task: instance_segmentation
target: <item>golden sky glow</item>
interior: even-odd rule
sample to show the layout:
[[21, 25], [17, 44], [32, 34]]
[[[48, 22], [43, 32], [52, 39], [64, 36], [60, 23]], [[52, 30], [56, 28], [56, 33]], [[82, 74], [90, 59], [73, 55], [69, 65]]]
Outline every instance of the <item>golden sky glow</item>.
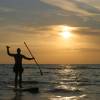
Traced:
[[[6, 52], [6, 45], [8, 45], [11, 47], [10, 50], [11, 52], [16, 53], [16, 50], [19, 46], [22, 50], [22, 53], [27, 56], [30, 56], [28, 52], [23, 43], [26, 41], [30, 48], [32, 52], [41, 64], [46, 63], [54, 64], [56, 63], [67, 64], [76, 63], [76, 64], [80, 63], [84, 64], [85, 63], [100, 63], [99, 56], [100, 58], [100, 0], [20, 0], [11, 0], [3, 1], [4, 0], [0, 1], [0, 14], [1, 12], [0, 21], [0, 63], [14, 63], [13, 59], [8, 56]], [[33, 63], [33, 61], [24, 61], [24, 63]], [[24, 6], [23, 4], [24, 1]]]

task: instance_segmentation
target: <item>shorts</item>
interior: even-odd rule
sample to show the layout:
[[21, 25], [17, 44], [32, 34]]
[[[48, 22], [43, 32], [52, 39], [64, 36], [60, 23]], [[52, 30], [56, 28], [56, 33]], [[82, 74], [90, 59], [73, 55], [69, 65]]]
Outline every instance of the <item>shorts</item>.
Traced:
[[23, 68], [18, 66], [19, 67], [15, 66], [13, 68], [13, 72], [17, 73], [21, 73], [25, 70]]

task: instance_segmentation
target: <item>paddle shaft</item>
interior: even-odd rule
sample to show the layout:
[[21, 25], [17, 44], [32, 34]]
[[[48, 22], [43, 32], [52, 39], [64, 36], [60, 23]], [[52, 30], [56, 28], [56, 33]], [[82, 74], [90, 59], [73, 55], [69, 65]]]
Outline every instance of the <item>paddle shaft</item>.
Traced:
[[43, 73], [41, 69], [40, 68], [40, 67], [35, 58], [28, 47], [25, 41], [24, 43], [30, 54], [34, 59], [34, 60], [40, 71], [41, 75], [43, 75]]

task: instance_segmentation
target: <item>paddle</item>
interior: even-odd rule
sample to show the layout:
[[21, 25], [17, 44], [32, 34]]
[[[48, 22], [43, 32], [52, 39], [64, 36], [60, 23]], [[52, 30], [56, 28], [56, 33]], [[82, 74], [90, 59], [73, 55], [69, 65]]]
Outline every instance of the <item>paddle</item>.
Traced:
[[25, 41], [24, 43], [30, 54], [34, 59], [34, 60], [40, 71], [40, 74], [43, 75], [43, 73], [41, 69], [40, 68], [40, 67], [35, 58], [31, 52], [29, 48], [26, 43]]

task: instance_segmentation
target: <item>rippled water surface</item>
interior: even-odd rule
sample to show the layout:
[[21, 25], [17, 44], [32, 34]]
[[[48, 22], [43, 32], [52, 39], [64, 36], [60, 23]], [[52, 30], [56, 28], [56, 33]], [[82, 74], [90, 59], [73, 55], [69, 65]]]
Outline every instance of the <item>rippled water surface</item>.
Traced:
[[13, 89], [8, 87], [14, 85], [14, 81], [13, 83], [14, 78], [14, 74], [12, 71], [13, 65], [1, 64], [0, 67], [0, 100], [100, 100], [100, 65], [91, 65], [83, 65], [79, 64], [75, 65], [61, 65], [57, 64], [49, 65], [40, 65], [41, 68], [43, 72], [43, 76], [41, 76], [38, 67], [35, 65], [23, 65], [24, 69], [23, 78], [23, 87], [35, 87], [33, 86], [39, 87], [39, 93], [35, 94], [28, 91], [22, 92], [17, 92], [13, 91]]

